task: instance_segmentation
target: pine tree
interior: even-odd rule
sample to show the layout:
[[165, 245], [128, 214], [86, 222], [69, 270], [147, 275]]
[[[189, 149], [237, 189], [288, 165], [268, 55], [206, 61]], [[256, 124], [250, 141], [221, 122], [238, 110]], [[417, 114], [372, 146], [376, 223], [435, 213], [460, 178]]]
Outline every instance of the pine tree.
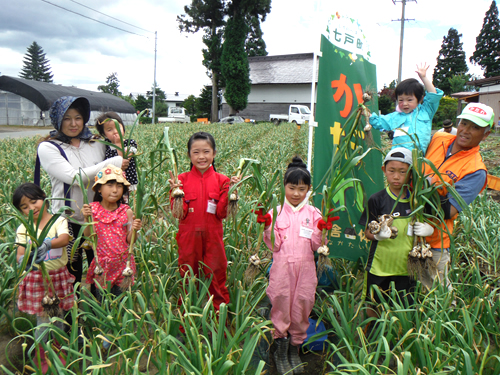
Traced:
[[[217, 98], [219, 88], [222, 84], [221, 79], [221, 74], [220, 59], [222, 51], [222, 39], [224, 23], [225, 10], [225, 5], [224, 0], [192, 0], [192, 5], [184, 7], [185, 14], [178, 16], [177, 20], [181, 32], [195, 33], [201, 30], [204, 30], [203, 42], [207, 48], [203, 49], [203, 64], [207, 69], [207, 74], [212, 80], [212, 97]], [[212, 102], [211, 115], [211, 121], [214, 122], [218, 120], [218, 104], [215, 98]]]
[[225, 32], [225, 40], [223, 46], [221, 60], [222, 73], [225, 79], [226, 85], [224, 96], [228, 104], [231, 108], [230, 115], [234, 114], [238, 111], [245, 109], [248, 103], [248, 97], [251, 87], [249, 76], [249, 64], [247, 55], [244, 48], [247, 32], [247, 28], [244, 17], [238, 14], [227, 21]]
[[263, 38], [263, 33], [261, 28], [261, 24], [259, 18], [254, 16], [247, 17], [247, 23], [249, 27], [249, 31], [245, 45], [246, 52], [249, 57], [256, 56], [267, 56], [266, 44]]
[[500, 75], [500, 23], [498, 15], [498, 9], [494, 0], [493, 0], [489, 9], [486, 13], [480, 33], [476, 39], [476, 46], [475, 51], [470, 58], [470, 61], [480, 66], [484, 69], [484, 77], [486, 78]]
[[463, 43], [459, 42], [462, 35], [454, 28], [450, 28], [447, 36], [444, 37], [437, 59], [437, 63], [434, 69], [433, 76], [433, 82], [434, 86], [439, 88], [443, 91], [445, 95], [450, 95], [453, 91], [450, 83], [450, 79], [455, 76], [463, 76], [466, 78], [465, 74], [468, 70], [465, 53], [463, 50]]
[[21, 78], [38, 81], [49, 82], [53, 82], [53, 75], [50, 68], [49, 61], [46, 56], [41, 46], [34, 41], [28, 48], [23, 60], [24, 65], [19, 75]]

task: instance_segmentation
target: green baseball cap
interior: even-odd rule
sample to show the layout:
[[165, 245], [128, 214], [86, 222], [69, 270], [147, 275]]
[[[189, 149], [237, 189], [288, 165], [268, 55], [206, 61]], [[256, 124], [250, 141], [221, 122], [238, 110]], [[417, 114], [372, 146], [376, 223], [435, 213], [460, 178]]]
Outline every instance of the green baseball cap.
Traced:
[[492, 108], [482, 103], [469, 103], [463, 110], [461, 114], [457, 118], [465, 119], [470, 121], [481, 127], [493, 126], [495, 116]]

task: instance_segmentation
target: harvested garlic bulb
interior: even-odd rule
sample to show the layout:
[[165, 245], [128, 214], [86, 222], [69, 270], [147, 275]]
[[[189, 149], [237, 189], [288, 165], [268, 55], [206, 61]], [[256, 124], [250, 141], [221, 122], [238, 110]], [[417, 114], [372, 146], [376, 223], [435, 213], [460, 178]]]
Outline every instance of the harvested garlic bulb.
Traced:
[[127, 277], [131, 277], [133, 275], [133, 271], [130, 267], [126, 267], [122, 272], [122, 276]]
[[324, 245], [323, 245], [319, 247], [317, 251], [320, 255], [328, 256], [330, 252], [329, 251], [329, 250], [328, 246]]
[[261, 262], [259, 256], [255, 254], [256, 255], [252, 255], [249, 259], [250, 263], [256, 266], [258, 266], [260, 263]]

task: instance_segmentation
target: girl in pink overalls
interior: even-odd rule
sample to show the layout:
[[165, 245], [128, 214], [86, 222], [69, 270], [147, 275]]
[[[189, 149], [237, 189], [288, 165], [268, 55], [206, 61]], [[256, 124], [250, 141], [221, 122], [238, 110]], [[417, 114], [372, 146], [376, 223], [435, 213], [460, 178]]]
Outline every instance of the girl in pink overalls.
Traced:
[[285, 192], [285, 205], [277, 208], [278, 214], [274, 229], [275, 238], [274, 247], [271, 241], [271, 225], [272, 211], [264, 216], [259, 215], [261, 220], [267, 224], [264, 234], [264, 240], [269, 248], [273, 251], [273, 263], [270, 273], [270, 278], [267, 294], [272, 304], [271, 315], [271, 320], [275, 328], [273, 335], [276, 343], [275, 362], [279, 373], [284, 374], [293, 369], [293, 374], [300, 374], [304, 371], [299, 355], [299, 348], [307, 336], [306, 332], [309, 325], [308, 319], [314, 305], [317, 280], [314, 253], [321, 245], [321, 232], [318, 228], [318, 223], [324, 223], [320, 211], [307, 203], [307, 194], [311, 186], [311, 176], [306, 166], [299, 157], [294, 157], [287, 170], [284, 178]]

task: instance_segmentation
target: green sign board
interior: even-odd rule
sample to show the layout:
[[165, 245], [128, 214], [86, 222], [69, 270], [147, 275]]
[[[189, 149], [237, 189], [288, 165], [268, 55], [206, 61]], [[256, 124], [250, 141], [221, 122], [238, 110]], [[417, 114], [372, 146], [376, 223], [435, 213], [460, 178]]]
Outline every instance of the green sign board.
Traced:
[[[321, 36], [321, 56], [319, 60], [317, 95], [317, 103], [315, 119], [319, 126], [315, 129], [314, 142], [314, 188], [318, 190], [313, 200], [317, 207], [321, 207], [321, 194], [322, 187], [318, 186], [331, 164], [334, 144], [339, 144], [343, 138], [343, 126], [348, 117], [362, 102], [362, 94], [367, 90], [373, 93], [373, 99], [366, 104], [370, 111], [378, 111], [376, 91], [376, 67], [366, 59], [366, 49], [363, 45], [364, 39], [344, 28], [336, 27], [335, 23], [330, 22], [327, 29], [328, 35]], [[364, 234], [365, 228], [357, 223], [366, 204], [366, 199], [384, 187], [383, 177], [381, 169], [382, 161], [381, 153], [377, 149], [380, 145], [380, 132], [372, 132], [373, 143], [368, 146], [366, 141], [361, 142], [365, 150], [369, 147], [374, 147], [357, 167], [354, 173], [362, 182], [365, 193], [353, 186], [348, 186], [334, 198], [336, 206], [345, 205], [347, 209], [339, 214], [340, 220], [333, 223], [329, 243], [331, 256], [351, 260], [367, 257], [369, 243]], [[364, 140], [364, 121], [355, 135]], [[350, 47], [350, 49], [339, 48], [339, 45]], [[361, 51], [356, 54], [356, 47]]]

